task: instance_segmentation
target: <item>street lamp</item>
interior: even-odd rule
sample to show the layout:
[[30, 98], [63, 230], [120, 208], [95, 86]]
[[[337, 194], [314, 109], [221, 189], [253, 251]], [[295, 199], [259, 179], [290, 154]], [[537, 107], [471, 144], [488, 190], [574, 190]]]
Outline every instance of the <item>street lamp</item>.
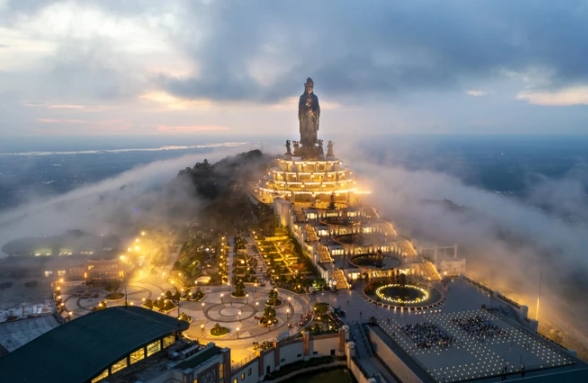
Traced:
[[205, 327], [204, 324], [201, 324], [200, 328], [201, 330], [201, 335], [204, 335], [204, 331]]
[[237, 334], [237, 339], [239, 339], [239, 332], [240, 328], [238, 327], [236, 328]]
[[224, 303], [224, 299], [223, 296], [224, 298], [224, 293], [222, 293], [220, 294], [221, 298], [221, 303], [225, 304]]
[[242, 313], [240, 310], [238, 313], [239, 322], [241, 322], [241, 318], [240, 318], [242, 314]]
[[287, 319], [289, 319], [290, 308], [289, 310], [289, 308], [285, 311], [287, 311]]
[[271, 330], [271, 326], [272, 322], [271, 320], [272, 319], [268, 320], [268, 332], [272, 331]]
[[246, 294], [246, 304], [248, 304], [248, 298], [249, 294], [247, 292]]

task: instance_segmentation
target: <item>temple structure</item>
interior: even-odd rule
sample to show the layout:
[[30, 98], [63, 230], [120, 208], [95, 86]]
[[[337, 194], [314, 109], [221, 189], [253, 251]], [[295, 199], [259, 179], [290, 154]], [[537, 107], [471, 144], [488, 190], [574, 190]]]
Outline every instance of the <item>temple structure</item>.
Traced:
[[390, 278], [403, 274], [413, 275], [432, 281], [440, 280], [442, 273], [455, 275], [465, 271], [465, 261], [453, 258], [440, 269], [441, 263], [427, 261], [416, 249], [411, 239], [398, 234], [391, 222], [381, 218], [375, 208], [365, 204], [361, 197], [370, 192], [361, 189], [351, 170], [334, 154], [334, 143], [328, 140], [325, 146], [323, 139], [318, 138], [320, 107], [318, 97], [313, 93], [314, 83], [309, 77], [305, 84], [305, 91], [300, 97], [298, 114], [300, 130], [300, 140], [286, 140], [286, 150], [258, 183], [255, 196], [262, 202], [273, 205], [282, 225], [289, 228], [326, 281], [334, 288], [347, 288], [354, 280], [370, 278]]
[[334, 144], [331, 140], [326, 143], [326, 154], [324, 141], [318, 138], [320, 111], [318, 98], [313, 91], [314, 83], [309, 77], [305, 84], [305, 93], [300, 96], [299, 107], [300, 139], [296, 141], [286, 140], [286, 153], [278, 160], [276, 166], [269, 169], [268, 173], [258, 185], [258, 198], [264, 202], [271, 203], [278, 197], [294, 203], [323, 207], [338, 207], [349, 206], [358, 202], [357, 196], [358, 192], [357, 183], [348, 167], [334, 155]]

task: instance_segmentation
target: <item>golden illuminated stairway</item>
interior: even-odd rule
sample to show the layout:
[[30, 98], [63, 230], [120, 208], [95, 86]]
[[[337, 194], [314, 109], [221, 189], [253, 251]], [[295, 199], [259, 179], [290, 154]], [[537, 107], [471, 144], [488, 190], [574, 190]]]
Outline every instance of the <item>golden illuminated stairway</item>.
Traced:
[[426, 277], [430, 278], [431, 281], [438, 281], [442, 280], [440, 275], [437, 271], [434, 265], [430, 262], [428, 261], [424, 261], [422, 269]]
[[333, 278], [334, 278], [336, 282], [336, 286], [338, 290], [343, 289], [349, 289], [350, 287], [344, 275], [344, 272], [340, 269], [338, 269], [333, 272]]

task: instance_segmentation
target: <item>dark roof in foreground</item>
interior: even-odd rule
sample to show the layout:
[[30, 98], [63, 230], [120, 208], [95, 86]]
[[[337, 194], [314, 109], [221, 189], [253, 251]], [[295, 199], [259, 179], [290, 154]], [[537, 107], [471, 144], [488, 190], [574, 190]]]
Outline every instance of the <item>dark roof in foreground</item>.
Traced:
[[186, 330], [190, 324], [159, 313], [135, 306], [114, 307], [91, 313], [71, 321], [48, 332], [0, 359], [0, 382], [82, 383], [88, 381], [103, 371], [110, 365], [136, 349], [176, 330]]

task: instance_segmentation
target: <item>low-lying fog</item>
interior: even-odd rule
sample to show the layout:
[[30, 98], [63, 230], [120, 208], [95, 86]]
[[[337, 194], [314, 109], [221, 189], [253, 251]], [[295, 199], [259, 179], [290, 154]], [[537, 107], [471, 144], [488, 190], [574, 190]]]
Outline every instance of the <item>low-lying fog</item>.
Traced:
[[[410, 171], [395, 164], [393, 159], [381, 161], [351, 146], [339, 145], [335, 150], [363, 181], [362, 186], [372, 191], [369, 199], [386, 218], [390, 219], [407, 235], [412, 236], [421, 243], [444, 245], [458, 244], [460, 256], [467, 257], [469, 274], [529, 306], [531, 317], [535, 314], [540, 271], [543, 277], [541, 315], [571, 323], [587, 332], [581, 319], [588, 311], [587, 253], [588, 245], [588, 203], [583, 184], [586, 180], [572, 174], [563, 180], [544, 179], [526, 201], [500, 195], [466, 185], [456, 178], [443, 173], [427, 171]], [[176, 176], [179, 170], [192, 166], [206, 157], [212, 163], [226, 156], [245, 150], [241, 147], [157, 162], [125, 172], [114, 178], [103, 181], [94, 186], [81, 188], [55, 198], [37, 201], [0, 215], [0, 245], [19, 237], [55, 235], [70, 229], [78, 229], [94, 233], [124, 233], [126, 229], [134, 229], [145, 224], [167, 225], [177, 218], [168, 214], [169, 210], [161, 198], [160, 188]], [[192, 195], [176, 190], [174, 198], [188, 208], [198, 203]], [[571, 223], [560, 219], [567, 211], [584, 219]], [[272, 147], [268, 150], [280, 155], [284, 148]], [[551, 205], [549, 213], [537, 206]], [[432, 202], [446, 200], [453, 203]]]

